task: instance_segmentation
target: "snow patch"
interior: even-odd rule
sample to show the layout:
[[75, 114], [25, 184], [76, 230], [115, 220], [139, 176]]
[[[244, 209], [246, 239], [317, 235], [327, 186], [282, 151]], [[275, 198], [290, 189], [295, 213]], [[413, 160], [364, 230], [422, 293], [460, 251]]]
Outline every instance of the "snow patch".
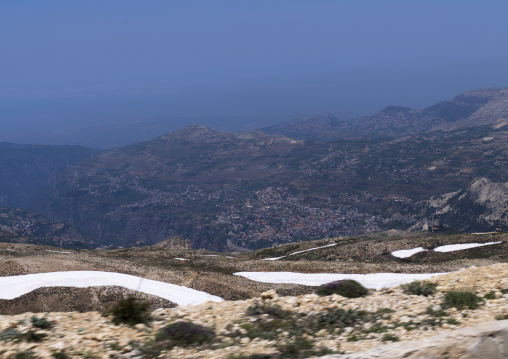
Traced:
[[428, 251], [422, 247], [417, 247], [417, 248], [406, 250], [398, 250], [390, 253], [392, 255], [399, 258], [406, 258], [410, 257], [415, 254], [424, 251]]
[[448, 252], [461, 250], [478, 247], [496, 244], [502, 243], [502, 241], [496, 241], [498, 242], [477, 243], [454, 244], [450, 245], [446, 245], [434, 248], [434, 251], [439, 252]]
[[209, 301], [219, 302], [224, 299], [204, 292], [181, 286], [120, 273], [96, 271], [67, 271], [65, 272], [56, 272], [0, 277], [0, 299], [13, 299], [42, 287], [53, 287], [57, 286], [82, 288], [96, 286], [118, 286], [156, 296], [166, 299], [179, 305], [197, 305]]
[[[324, 246], [316, 247], [304, 250], [295, 252], [288, 255], [289, 256], [298, 254], [306, 252], [324, 248], [331, 247], [337, 245], [337, 243], [333, 243], [333, 244], [326, 245]], [[282, 257], [266, 258], [260, 260], [277, 260], [288, 256], [280, 256]]]
[[174, 258], [174, 259], [182, 261], [187, 261], [190, 259], [182, 258]]
[[73, 254], [73, 252], [63, 251], [47, 250], [45, 251], [49, 252], [56, 253]]
[[238, 272], [234, 275], [239, 275], [254, 281], [277, 284], [282, 283], [286, 284], [290, 283], [311, 286], [317, 286], [338, 280], [349, 279], [356, 280], [366, 287], [373, 289], [390, 288], [399, 285], [409, 283], [416, 280], [424, 280], [439, 275], [447, 273], [433, 273], [417, 274], [395, 273], [350, 274], [320, 273], [313, 273], [275, 272]]

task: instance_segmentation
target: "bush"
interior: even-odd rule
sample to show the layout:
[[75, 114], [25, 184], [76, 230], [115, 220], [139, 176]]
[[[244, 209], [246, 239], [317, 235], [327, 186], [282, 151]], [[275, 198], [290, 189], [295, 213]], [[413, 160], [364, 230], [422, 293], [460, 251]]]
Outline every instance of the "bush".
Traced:
[[113, 317], [112, 322], [116, 324], [124, 323], [132, 326], [141, 323], [145, 323], [151, 320], [150, 314], [148, 311], [148, 304], [138, 302], [134, 296], [130, 296], [126, 299], [122, 299], [115, 305], [111, 311]]
[[168, 325], [160, 329], [156, 335], [155, 340], [158, 342], [162, 342], [163, 346], [170, 348], [174, 346], [184, 346], [192, 344], [201, 344], [214, 338], [215, 334], [211, 329], [200, 325], [189, 322], [180, 321]]
[[384, 342], [387, 341], [398, 342], [400, 340], [399, 337], [393, 334], [387, 334], [389, 333], [385, 334], [384, 334], [381, 340]]
[[479, 304], [482, 300], [476, 293], [472, 291], [468, 291], [452, 290], [453, 291], [448, 291], [445, 295], [443, 299], [443, 307], [449, 308], [454, 307], [461, 310], [465, 308], [474, 309], [478, 308]]
[[256, 301], [254, 304], [248, 307], [246, 313], [248, 315], [258, 315], [267, 314], [273, 317], [282, 319], [287, 318], [293, 317], [296, 313], [286, 310], [282, 309], [279, 305], [273, 304], [267, 304]]
[[490, 299], [488, 300], [496, 299], [496, 296], [494, 291], [490, 291], [490, 292], [485, 295], [484, 294], [484, 299]]
[[401, 286], [405, 294], [427, 296], [432, 295], [436, 293], [436, 288], [438, 284], [436, 283], [429, 282], [425, 281], [415, 281]]
[[46, 317], [37, 318], [36, 316], [32, 316], [31, 319], [30, 318], [33, 327], [41, 329], [49, 329], [53, 327], [54, 326], [54, 322], [50, 321], [48, 321]]
[[358, 282], [354, 280], [348, 279], [344, 279], [328, 283], [321, 286], [316, 289], [316, 294], [323, 296], [335, 294], [350, 298], [355, 298], [365, 296], [368, 292], [367, 288]]

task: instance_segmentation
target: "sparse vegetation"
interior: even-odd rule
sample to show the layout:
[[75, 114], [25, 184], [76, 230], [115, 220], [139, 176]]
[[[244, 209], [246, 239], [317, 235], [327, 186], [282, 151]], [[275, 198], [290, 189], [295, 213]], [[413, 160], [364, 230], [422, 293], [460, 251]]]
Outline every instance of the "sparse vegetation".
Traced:
[[443, 300], [443, 307], [450, 308], [454, 307], [460, 310], [467, 308], [471, 309], [475, 309], [479, 307], [479, 303], [483, 301], [474, 291], [466, 290], [452, 290], [445, 293]]
[[361, 297], [367, 295], [368, 291], [363, 285], [356, 281], [351, 279], [345, 279], [328, 283], [321, 286], [316, 289], [316, 293], [319, 295], [324, 296], [335, 294], [350, 298], [354, 298]]
[[279, 306], [275, 304], [261, 303], [263, 302], [256, 301], [253, 305], [248, 308], [246, 312], [247, 315], [254, 315], [267, 314], [273, 317], [282, 319], [284, 318], [288, 318], [295, 315], [293, 312], [283, 309]]
[[29, 350], [27, 351], [18, 352], [11, 358], [16, 359], [35, 359], [40, 358], [31, 351]]
[[413, 295], [428, 296], [432, 295], [436, 293], [436, 289], [438, 284], [436, 283], [425, 281], [415, 281], [401, 286], [405, 294]]
[[120, 300], [114, 307], [111, 311], [112, 318], [112, 323], [117, 324], [124, 323], [132, 326], [136, 324], [149, 322], [151, 319], [150, 314], [148, 310], [148, 305], [145, 303], [141, 303], [133, 296], [129, 296], [128, 298]]
[[381, 339], [384, 342], [389, 341], [396, 342], [400, 341], [400, 339], [397, 335], [393, 334], [391, 334], [387, 333], [386, 335], [385, 333]]
[[496, 299], [496, 296], [494, 291], [490, 291], [490, 292], [485, 295], [484, 294], [484, 299], [493, 300], [491, 299]]
[[55, 323], [51, 321], [50, 321], [45, 317], [37, 318], [36, 316], [32, 316], [30, 320], [31, 320], [32, 326], [39, 329], [49, 329], [53, 327]]
[[196, 324], [190, 322], [178, 321], [178, 322], [170, 324], [160, 329], [156, 335], [155, 339], [163, 348], [171, 348], [176, 345], [181, 346], [187, 346], [191, 344], [201, 344], [211, 340], [216, 336], [212, 329]]
[[21, 333], [16, 329], [14, 328], [8, 328], [0, 332], [0, 341], [7, 341], [17, 339]]

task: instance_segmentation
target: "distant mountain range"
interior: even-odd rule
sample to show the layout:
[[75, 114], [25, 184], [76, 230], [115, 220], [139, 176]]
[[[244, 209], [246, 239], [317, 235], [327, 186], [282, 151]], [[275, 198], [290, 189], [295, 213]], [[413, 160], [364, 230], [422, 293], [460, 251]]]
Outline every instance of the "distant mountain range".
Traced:
[[416, 135], [438, 130], [447, 131], [467, 128], [484, 125], [502, 125], [508, 123], [508, 88], [494, 88], [469, 91], [449, 100], [444, 101], [424, 109], [414, 109], [398, 106], [388, 106], [377, 114], [361, 117], [348, 121], [338, 121], [329, 113], [288, 121], [261, 129], [264, 133], [284, 135], [296, 139], [323, 142], [327, 142], [349, 138], [396, 138], [409, 135]]
[[[49, 228], [58, 228], [65, 223], [66, 232], [45, 231], [51, 236], [55, 233], [66, 240], [73, 233], [83, 241], [106, 245], [126, 246], [154, 244], [176, 236], [191, 241], [192, 247], [216, 250], [247, 250], [296, 241], [355, 235], [390, 229], [452, 228], [464, 231], [508, 230], [506, 187], [508, 179], [508, 89], [492, 89], [471, 91], [423, 110], [418, 110], [389, 106], [378, 114], [349, 121], [339, 121], [329, 114], [282, 123], [264, 130], [286, 135], [253, 131], [242, 133], [222, 132], [202, 126], [192, 125], [145, 142], [100, 152], [80, 147], [22, 146], [6, 144], [2, 147], [0, 190], [4, 206], [38, 208], [48, 219], [37, 220]], [[11, 221], [8, 228], [18, 225]]]
[[[70, 222], [88, 236], [104, 244], [129, 245], [136, 243], [152, 244], [176, 235], [191, 240], [193, 247], [219, 250], [260, 248], [279, 243], [365, 233], [394, 228], [407, 229], [422, 223], [465, 230], [483, 230], [508, 229], [508, 222], [503, 202], [490, 204], [482, 200], [483, 196], [450, 197], [450, 211], [446, 212], [431, 199], [453, 192], [470, 193], [480, 177], [491, 183], [491, 189], [508, 181], [508, 127], [504, 117], [508, 107], [505, 101], [506, 89], [472, 91], [424, 110], [412, 110], [390, 106], [378, 114], [351, 121], [338, 121], [328, 114], [285, 123], [296, 138], [297, 129], [311, 128], [306, 134], [335, 133], [327, 128], [343, 128], [342, 139], [322, 141], [303, 141], [256, 131], [241, 133], [220, 132], [201, 126], [189, 126], [147, 142], [110, 150], [68, 167], [55, 177], [51, 194], [41, 207], [48, 217]], [[471, 200], [481, 209], [479, 213], [466, 209]], [[479, 116], [475, 126], [470, 126], [470, 120]]]

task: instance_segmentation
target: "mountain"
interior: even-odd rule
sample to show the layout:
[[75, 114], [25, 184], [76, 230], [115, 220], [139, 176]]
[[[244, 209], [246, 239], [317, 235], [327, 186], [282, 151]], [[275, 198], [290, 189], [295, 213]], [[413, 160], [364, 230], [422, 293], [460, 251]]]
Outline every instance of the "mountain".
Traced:
[[106, 245], [154, 244], [177, 235], [192, 242], [192, 248], [219, 250], [255, 249], [288, 242], [343, 236], [350, 236], [393, 228], [406, 229], [425, 219], [428, 212], [421, 204], [433, 197], [462, 190], [477, 178], [484, 177], [493, 182], [508, 182], [507, 128], [486, 126], [450, 131], [431, 131], [425, 134], [394, 139], [347, 139], [326, 143], [303, 142], [260, 132], [230, 133], [194, 125], [139, 144], [110, 150], [65, 168], [54, 177], [49, 197], [41, 203], [41, 209], [47, 217], [71, 223], [86, 236]]
[[424, 223], [428, 223], [434, 226], [440, 225], [451, 226], [458, 230], [471, 232], [475, 231], [479, 232], [492, 230], [494, 228], [507, 231], [508, 227], [508, 183], [495, 183], [485, 178], [478, 178], [463, 189], [459, 191], [450, 193], [427, 201], [423, 204], [428, 210], [428, 215], [424, 222], [420, 222], [415, 228], [422, 227]]
[[468, 91], [452, 99], [444, 101], [424, 109], [412, 109], [400, 106], [388, 106], [376, 114], [357, 118], [347, 121], [338, 121], [330, 114], [325, 114], [288, 121], [261, 129], [261, 131], [271, 134], [278, 134], [297, 139], [321, 142], [328, 142], [348, 138], [396, 138], [411, 135], [423, 134], [437, 130], [448, 131], [474, 127], [483, 125], [500, 126], [508, 122], [508, 88], [495, 88]]
[[27, 207], [31, 205], [44, 189], [49, 185], [49, 181], [52, 173], [69, 165], [80, 161], [86, 158], [98, 153], [98, 151], [93, 149], [80, 146], [60, 146], [38, 145], [23, 145], [8, 143], [0, 143], [0, 206], [15, 207]]

